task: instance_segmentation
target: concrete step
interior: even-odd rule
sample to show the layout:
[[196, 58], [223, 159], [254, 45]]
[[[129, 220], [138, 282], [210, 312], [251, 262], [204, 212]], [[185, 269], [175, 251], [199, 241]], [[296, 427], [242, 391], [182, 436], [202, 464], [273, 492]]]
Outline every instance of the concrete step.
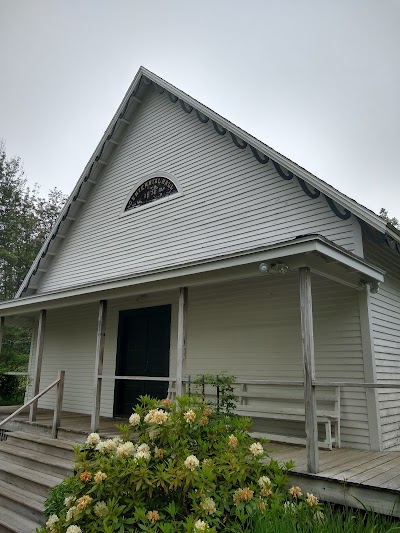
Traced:
[[63, 480], [63, 476], [52, 475], [34, 470], [17, 464], [13, 464], [0, 458], [0, 480], [20, 488], [40, 495], [46, 498], [50, 487], [53, 487], [58, 484]]
[[0, 517], [3, 509], [8, 509], [17, 513], [26, 518], [35, 522], [43, 522], [44, 518], [44, 504], [45, 498], [37, 494], [0, 480]]
[[79, 441], [74, 442], [57, 439], [52, 439], [42, 435], [20, 431], [14, 431], [8, 435], [6, 442], [22, 448], [46, 454], [46, 455], [58, 457], [72, 462], [74, 459], [74, 455], [73, 446], [79, 442]]
[[37, 528], [41, 527], [40, 523], [30, 520], [21, 516], [17, 513], [9, 509], [1, 508], [0, 511], [0, 533], [35, 533]]

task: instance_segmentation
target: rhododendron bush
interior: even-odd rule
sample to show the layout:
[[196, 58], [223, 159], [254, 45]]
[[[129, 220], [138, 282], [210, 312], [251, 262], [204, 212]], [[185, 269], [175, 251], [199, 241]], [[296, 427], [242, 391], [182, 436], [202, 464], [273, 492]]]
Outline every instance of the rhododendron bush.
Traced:
[[249, 531], [255, 518], [269, 512], [291, 513], [298, 509], [306, 510], [314, 519], [321, 519], [321, 507], [314, 495], [303, 495], [297, 486], [287, 490], [287, 471], [292, 464], [279, 465], [268, 457], [265, 442], [256, 441], [249, 436], [250, 419], [216, 412], [196, 397], [182, 397], [173, 402], [142, 397], [126, 425], [120, 426], [121, 437], [103, 440], [96, 434], [89, 435], [85, 444], [76, 448], [76, 460], [75, 475], [54, 489], [46, 504], [47, 523], [42, 532], [62, 533], [129, 532], [197, 533], [205, 531], [209, 533]]

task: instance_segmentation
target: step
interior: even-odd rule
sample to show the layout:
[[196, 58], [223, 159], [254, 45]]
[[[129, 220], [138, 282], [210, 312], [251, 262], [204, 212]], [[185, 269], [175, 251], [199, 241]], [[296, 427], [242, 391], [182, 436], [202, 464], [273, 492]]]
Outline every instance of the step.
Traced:
[[74, 453], [73, 446], [79, 442], [74, 442], [57, 439], [52, 439], [43, 435], [21, 431], [15, 431], [8, 434], [6, 442], [14, 444], [19, 447], [62, 458], [68, 460], [73, 461], [75, 456]]
[[73, 473], [73, 464], [70, 460], [45, 454], [37, 451], [30, 451], [26, 448], [16, 446], [11, 442], [6, 441], [4, 442], [0, 442], [0, 460], [26, 467], [39, 472], [47, 473], [62, 477], [70, 477]]
[[3, 509], [9, 509], [30, 520], [37, 522], [44, 522], [44, 504], [45, 498], [37, 494], [0, 480], [0, 517]]
[[16, 533], [35, 533], [37, 528], [41, 527], [40, 523], [33, 521], [21, 516], [17, 513], [9, 509], [1, 508], [0, 517], [0, 533], [7, 533], [11, 532]]
[[32, 492], [38, 494], [47, 498], [49, 488], [53, 487], [58, 484], [63, 480], [63, 476], [57, 476], [32, 470], [23, 466], [15, 464], [11, 464], [4, 460], [0, 459], [0, 480], [1, 480], [15, 486]]

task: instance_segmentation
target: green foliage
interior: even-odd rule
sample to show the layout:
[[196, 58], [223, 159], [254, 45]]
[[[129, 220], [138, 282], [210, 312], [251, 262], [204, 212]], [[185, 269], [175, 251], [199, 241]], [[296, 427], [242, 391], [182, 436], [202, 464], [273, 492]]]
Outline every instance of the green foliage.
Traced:
[[393, 226], [397, 228], [400, 228], [400, 223], [398, 219], [394, 217], [390, 217], [387, 210], [383, 208], [380, 209], [379, 216], [381, 217]]
[[264, 449], [266, 441], [257, 442], [249, 436], [250, 419], [215, 411], [198, 397], [186, 396], [173, 402], [142, 397], [128, 424], [119, 426], [122, 437], [101, 441], [97, 434], [90, 434], [86, 444], [76, 448], [76, 475], [62, 486], [54, 489], [46, 504], [48, 527], [40, 531], [76, 533], [127, 531], [131, 532], [194, 533], [203, 531], [232, 533], [252, 530], [255, 518], [284, 508], [285, 502], [299, 509], [312, 521], [322, 507], [317, 500], [307, 501], [304, 496], [296, 498], [286, 491], [287, 470], [293, 467], [292, 462], [281, 465], [269, 459]]
[[210, 385], [215, 389], [214, 395], [220, 394], [217, 400], [210, 402], [218, 412], [229, 414], [233, 413], [236, 407], [236, 399], [233, 384], [235, 383], [236, 377], [223, 372], [219, 375], [211, 374], [206, 374], [198, 376], [194, 382], [195, 389], [195, 393], [204, 400], [204, 392], [205, 386]]
[[295, 513], [278, 511], [255, 518], [252, 527], [248, 530], [254, 533], [356, 533], [400, 533], [400, 525], [398, 519], [388, 516], [380, 515], [375, 513], [362, 511], [351, 508], [341, 508], [326, 506], [322, 514], [316, 515], [316, 518], [312, 518], [308, 512], [303, 514], [301, 510]]

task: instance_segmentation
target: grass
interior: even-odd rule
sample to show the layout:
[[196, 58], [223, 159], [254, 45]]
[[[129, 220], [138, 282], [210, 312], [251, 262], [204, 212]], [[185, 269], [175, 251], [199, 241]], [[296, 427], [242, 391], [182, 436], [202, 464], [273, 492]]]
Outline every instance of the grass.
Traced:
[[326, 505], [324, 512], [324, 519], [320, 522], [315, 521], [312, 523], [302, 520], [302, 517], [287, 513], [282, 515], [273, 514], [266, 516], [254, 523], [251, 533], [363, 533], [400, 533], [400, 523], [399, 519], [392, 517], [369, 512], [362, 511], [351, 508], [340, 508]]

